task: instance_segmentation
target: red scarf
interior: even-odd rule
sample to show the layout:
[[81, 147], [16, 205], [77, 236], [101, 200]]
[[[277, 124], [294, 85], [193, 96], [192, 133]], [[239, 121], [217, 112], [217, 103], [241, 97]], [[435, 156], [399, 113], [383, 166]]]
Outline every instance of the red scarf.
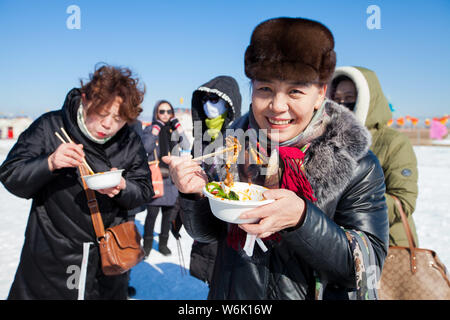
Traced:
[[303, 168], [302, 168], [304, 160], [306, 150], [309, 148], [309, 144], [301, 149], [294, 147], [279, 147], [278, 149], [280, 157], [284, 165], [284, 172], [281, 184], [281, 188], [287, 189], [295, 192], [298, 196], [302, 196], [306, 198], [311, 201], [317, 201], [313, 194], [313, 191], [311, 186], [305, 175]]
[[[280, 188], [294, 191], [299, 196], [307, 199], [313, 202], [317, 200], [314, 196], [312, 187], [305, 175], [302, 167], [305, 155], [305, 153], [309, 146], [309, 144], [300, 149], [296, 147], [278, 147], [279, 156], [284, 166], [284, 173], [280, 184]], [[246, 237], [246, 232], [239, 228], [236, 224], [232, 224], [230, 227], [227, 238], [227, 244], [231, 247], [236, 250], [242, 249], [245, 243]], [[270, 236], [262, 239], [264, 241], [273, 240], [277, 242], [281, 241], [281, 237], [279, 233], [275, 233]]]

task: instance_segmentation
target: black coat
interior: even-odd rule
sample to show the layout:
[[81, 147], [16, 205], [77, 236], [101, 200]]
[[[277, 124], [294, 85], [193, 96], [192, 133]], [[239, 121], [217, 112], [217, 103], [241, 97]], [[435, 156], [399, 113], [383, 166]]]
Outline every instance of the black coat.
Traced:
[[[204, 133], [208, 130], [205, 124], [206, 115], [203, 108], [202, 98], [209, 93], [214, 93], [224, 100], [225, 100], [227, 109], [227, 115], [221, 129], [221, 133], [225, 138], [226, 129], [233, 124], [235, 120], [241, 116], [241, 96], [238, 83], [234, 78], [227, 76], [219, 76], [201, 85], [198, 89], [194, 91], [192, 96], [191, 111], [194, 130], [194, 144], [191, 152], [194, 158], [206, 153], [217, 151], [212, 149], [219, 147], [217, 144], [219, 140], [211, 141], [208, 135]], [[210, 173], [210, 166], [206, 165], [208, 162], [202, 164], [206, 173]], [[201, 123], [201, 130], [198, 130], [198, 124]]]
[[[163, 178], [164, 190], [164, 196], [153, 199], [146, 205], [154, 207], [170, 207], [175, 206], [178, 196], [178, 192], [169, 175], [168, 165], [161, 160], [162, 156], [167, 156], [169, 151], [176, 156], [180, 155], [181, 150], [189, 150], [190, 146], [189, 140], [184, 132], [180, 134], [177, 130], [173, 131], [169, 122], [161, 130], [158, 136], [152, 135], [152, 125], [147, 126], [143, 131], [142, 140], [149, 161], [159, 160], [159, 166]], [[157, 113], [157, 108], [155, 107], [153, 111], [153, 116], [152, 123], [156, 122], [158, 118]], [[166, 135], [164, 140], [163, 135]], [[161, 144], [166, 143], [166, 146]]]
[[83, 251], [83, 243], [91, 243], [87, 267], [85, 290], [85, 299], [126, 299], [127, 276], [104, 276], [101, 270], [98, 247], [86, 198], [77, 169], [67, 168], [50, 172], [47, 158], [62, 143], [55, 135], [63, 126], [75, 142], [83, 144], [87, 161], [95, 172], [107, 171], [114, 167], [125, 170], [123, 175], [126, 180], [126, 188], [113, 198], [96, 193], [105, 228], [127, 220], [127, 211], [149, 201], [153, 194], [150, 173], [145, 152], [139, 137], [126, 125], [110, 140], [102, 145], [94, 143], [84, 136], [78, 127], [76, 119], [76, 112], [80, 104], [81, 95], [79, 89], [73, 89], [68, 94], [61, 110], [46, 113], [32, 123], [30, 127], [22, 133], [0, 168], [0, 178], [5, 187], [12, 193], [20, 197], [33, 200], [25, 235], [25, 239], [19, 264], [9, 295], [9, 299], [78, 299], [78, 282]]
[[[199, 130], [194, 133], [194, 146], [191, 151], [194, 158], [198, 152], [208, 153], [205, 149], [212, 146], [215, 143], [203, 138], [207, 128], [205, 124], [206, 115], [203, 110], [202, 97], [208, 93], [214, 93], [226, 101], [227, 111], [227, 116], [221, 129], [221, 134], [225, 135], [227, 129], [241, 114], [241, 96], [238, 83], [234, 78], [227, 76], [218, 76], [208, 81], [193, 92], [191, 109], [193, 124], [195, 128], [196, 122], [200, 121], [202, 125], [202, 131]], [[190, 274], [195, 277], [208, 283], [211, 282], [217, 250], [217, 242], [203, 243], [195, 241], [192, 246], [190, 262]], [[201, 164], [208, 175], [215, 170], [204, 162]], [[210, 180], [217, 180], [216, 176], [210, 176]]]
[[[214, 93], [224, 100], [225, 100], [228, 112], [221, 131], [224, 133], [226, 128], [233, 124], [234, 121], [241, 116], [241, 103], [242, 99], [237, 81], [233, 78], [229, 76], [218, 76], [202, 85], [193, 92], [191, 106], [192, 120], [195, 126], [196, 121], [202, 121], [202, 131], [201, 129], [202, 137], [207, 129], [204, 122], [206, 118], [203, 108], [202, 97], [209, 93]], [[194, 138], [207, 144], [209, 142], [204, 140], [199, 136]]]
[[[346, 233], [342, 227], [363, 232], [367, 237], [374, 251], [376, 266], [381, 269], [387, 252], [388, 240], [388, 227], [387, 208], [384, 195], [385, 189], [383, 172], [377, 158], [368, 150], [370, 143], [370, 134], [354, 117], [349, 111], [329, 101], [326, 105], [326, 112], [331, 119], [323, 134], [312, 141], [305, 158], [305, 173], [318, 199], [315, 203], [306, 200], [305, 219], [301, 227], [280, 230], [281, 242], [268, 242], [269, 251], [264, 254], [256, 244], [252, 258], [248, 257], [242, 249], [236, 251], [227, 244], [226, 238], [229, 225], [217, 219], [211, 212], [208, 199], [195, 200], [189, 195], [181, 195], [180, 204], [183, 209], [183, 223], [188, 233], [196, 240], [202, 242], [218, 241], [219, 247], [208, 299], [315, 299], [315, 273], [328, 282], [324, 294], [324, 299], [348, 299], [347, 292], [355, 289], [356, 284], [354, 259]], [[248, 115], [238, 119], [233, 127], [247, 129], [248, 123]]]

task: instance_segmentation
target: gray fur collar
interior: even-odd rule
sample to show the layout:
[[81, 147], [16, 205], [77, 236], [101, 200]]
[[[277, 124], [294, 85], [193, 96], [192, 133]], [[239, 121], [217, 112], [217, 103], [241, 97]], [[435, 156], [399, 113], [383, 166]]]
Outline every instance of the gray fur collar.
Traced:
[[313, 140], [305, 156], [305, 169], [306, 175], [314, 191], [314, 195], [318, 200], [316, 204], [320, 207], [338, 196], [343, 189], [348, 185], [355, 171], [358, 161], [368, 152], [371, 142], [371, 136], [369, 132], [356, 118], [353, 113], [344, 107], [331, 101], [326, 101], [325, 110], [330, 118], [323, 135]]

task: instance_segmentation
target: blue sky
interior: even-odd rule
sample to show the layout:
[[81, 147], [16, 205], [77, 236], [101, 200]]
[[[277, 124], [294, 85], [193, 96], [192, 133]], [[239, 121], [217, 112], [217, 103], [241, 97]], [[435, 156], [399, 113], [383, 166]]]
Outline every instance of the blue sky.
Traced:
[[[192, 92], [200, 85], [218, 75], [231, 75], [239, 82], [243, 99], [243, 111], [248, 110], [250, 87], [244, 72], [243, 57], [252, 31], [257, 24], [266, 19], [280, 16], [303, 17], [318, 20], [330, 28], [335, 37], [338, 66], [359, 65], [374, 70], [378, 76], [385, 94], [396, 109], [394, 117], [409, 115], [423, 118], [450, 114], [450, 0], [410, 1], [357, 1], [243, 0], [213, 1], [163, 1], [143, 0], [113, 1], [95, 0], [43, 1], [0, 0], [0, 112], [4, 115], [28, 115], [34, 118], [46, 111], [60, 108], [67, 92], [92, 72], [97, 62], [130, 67], [146, 86], [143, 119], [150, 118], [154, 103], [160, 99], [167, 99], [176, 106], [190, 107]], [[366, 22], [370, 15], [365, 12], [369, 5], [378, 5], [381, 13], [381, 29], [368, 30]], [[66, 22], [70, 15], [65, 10], [71, 5], [77, 5], [81, 12], [81, 29], [67, 29]], [[185, 103], [179, 104], [182, 96]]]

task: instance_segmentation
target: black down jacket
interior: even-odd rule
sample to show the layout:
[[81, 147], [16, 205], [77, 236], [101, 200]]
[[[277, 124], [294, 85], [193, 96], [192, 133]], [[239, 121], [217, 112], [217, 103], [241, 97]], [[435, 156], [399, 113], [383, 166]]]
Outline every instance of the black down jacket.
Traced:
[[[201, 151], [203, 155], [209, 151], [205, 149], [214, 147], [215, 142], [207, 138], [204, 138], [207, 128], [205, 124], [206, 115], [203, 109], [202, 98], [209, 93], [214, 93], [226, 101], [227, 115], [221, 129], [221, 134], [225, 135], [227, 129], [241, 114], [241, 103], [242, 99], [237, 81], [232, 77], [223, 75], [214, 78], [202, 85], [193, 92], [191, 109], [194, 128], [198, 128], [195, 124], [202, 123], [202, 130], [194, 130], [194, 141], [192, 151], [193, 158], [199, 155], [195, 154]], [[191, 275], [209, 284], [211, 282], [217, 250], [217, 242], [202, 243], [194, 240], [191, 252], [190, 266], [189, 270]], [[209, 165], [204, 162], [201, 164], [206, 173], [214, 172], [213, 165]], [[213, 180], [217, 180], [217, 177], [209, 177]]]
[[[113, 276], [104, 276], [101, 270], [98, 248], [85, 193], [77, 169], [67, 168], [50, 172], [47, 158], [62, 143], [55, 135], [63, 126], [75, 142], [83, 144], [87, 161], [95, 172], [107, 171], [114, 167], [126, 170], [122, 173], [126, 181], [126, 188], [113, 198], [96, 193], [105, 228], [127, 220], [127, 211], [149, 201], [153, 195], [150, 173], [145, 152], [139, 136], [126, 125], [110, 140], [102, 145], [93, 142], [86, 138], [77, 126], [76, 112], [80, 104], [81, 95], [79, 89], [72, 89], [68, 94], [61, 110], [46, 113], [36, 120], [27, 130], [22, 133], [0, 168], [0, 180], [10, 192], [22, 198], [33, 199], [25, 234], [25, 239], [18, 268], [9, 295], [8, 299], [126, 299], [127, 275]], [[89, 249], [86, 271], [82, 267], [83, 249], [89, 242]]]
[[[370, 136], [368, 132], [347, 109], [327, 100], [325, 105], [326, 111], [331, 119], [322, 135], [312, 140], [305, 158], [305, 173], [318, 199], [315, 203], [306, 200], [306, 216], [301, 226], [280, 231], [281, 241], [265, 243], [270, 249], [264, 253], [256, 244], [252, 258], [248, 257], [242, 249], [236, 251], [227, 244], [226, 236], [229, 225], [212, 215], [207, 197], [196, 201], [191, 195], [182, 194], [180, 200], [183, 211], [183, 223], [188, 233], [196, 240], [202, 242], [218, 241], [218, 251], [208, 299], [315, 299], [315, 274], [328, 283], [323, 294], [323, 299], [349, 299], [348, 291], [355, 291], [356, 281], [354, 257], [344, 228], [364, 232], [374, 251], [376, 267], [381, 270], [387, 252], [388, 240], [388, 225], [387, 208], [384, 195], [385, 189], [383, 172], [377, 159], [368, 149], [370, 144]], [[236, 121], [234, 128], [248, 128], [249, 119], [248, 114]]]

